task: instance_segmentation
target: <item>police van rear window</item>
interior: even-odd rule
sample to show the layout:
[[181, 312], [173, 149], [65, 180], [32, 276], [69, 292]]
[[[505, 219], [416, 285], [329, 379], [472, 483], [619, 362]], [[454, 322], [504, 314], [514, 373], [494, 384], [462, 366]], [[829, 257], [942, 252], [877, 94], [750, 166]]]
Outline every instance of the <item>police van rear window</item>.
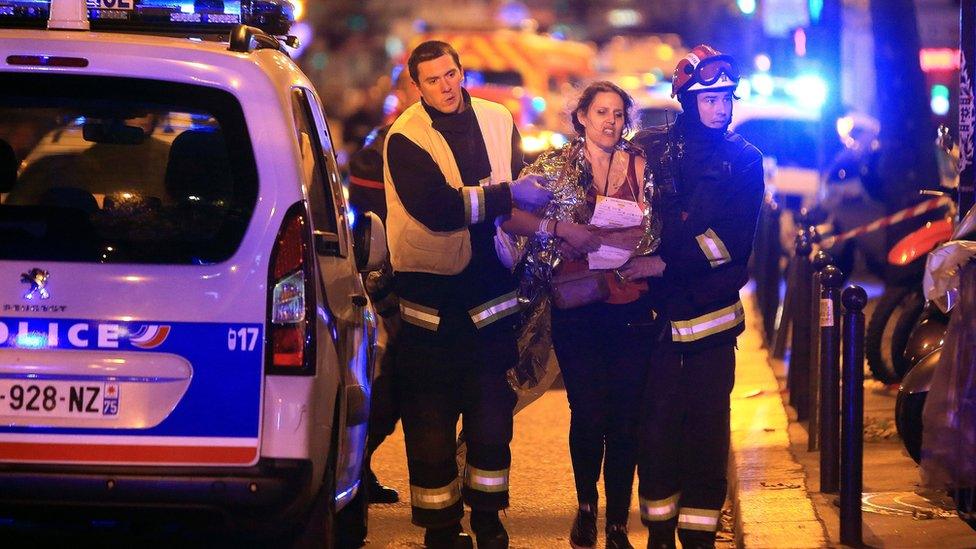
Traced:
[[230, 93], [210, 88], [148, 80], [60, 75], [0, 74], [0, 259], [163, 264], [215, 264], [230, 258], [239, 247], [255, 206], [258, 186], [254, 156], [240, 105]]

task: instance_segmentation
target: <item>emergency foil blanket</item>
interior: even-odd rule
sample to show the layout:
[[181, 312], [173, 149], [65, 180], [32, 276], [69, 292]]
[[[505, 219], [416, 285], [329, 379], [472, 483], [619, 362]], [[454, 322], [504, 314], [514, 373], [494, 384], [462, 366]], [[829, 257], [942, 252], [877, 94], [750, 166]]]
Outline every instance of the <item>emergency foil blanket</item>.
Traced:
[[[549, 289], [553, 274], [562, 261], [558, 239], [542, 234], [529, 238], [521, 237], [518, 243], [523, 259], [514, 267], [520, 280], [519, 299], [522, 305], [522, 329], [519, 339], [519, 359], [515, 368], [509, 372], [508, 379], [519, 398], [516, 410], [523, 408], [543, 394], [550, 386], [558, 373], [557, 361], [552, 356]], [[584, 139], [578, 138], [561, 149], [545, 152], [534, 162], [522, 170], [520, 177], [528, 175], [542, 175], [545, 180], [544, 186], [554, 194], [548, 205], [534, 213], [548, 219], [584, 224], [588, 223], [593, 213], [593, 203], [586, 198], [592, 194], [593, 178], [589, 164], [584, 155]], [[654, 251], [660, 243], [661, 223], [654, 210], [656, 190], [651, 169], [645, 169], [642, 179], [645, 207], [642, 222], [643, 235], [635, 251], [635, 255], [645, 255]], [[640, 149], [625, 140], [620, 140], [616, 150], [634, 155], [641, 154]]]

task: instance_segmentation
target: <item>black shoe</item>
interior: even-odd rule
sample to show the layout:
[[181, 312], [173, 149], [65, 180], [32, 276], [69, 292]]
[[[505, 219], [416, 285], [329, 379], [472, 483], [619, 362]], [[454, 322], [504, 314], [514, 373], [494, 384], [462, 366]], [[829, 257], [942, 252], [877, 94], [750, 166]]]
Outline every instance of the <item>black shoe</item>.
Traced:
[[370, 504], [390, 504], [399, 502], [400, 498], [398, 493], [394, 488], [382, 485], [375, 476], [371, 475], [367, 482], [367, 490], [368, 500]]
[[504, 526], [500, 520], [497, 511], [483, 511], [473, 510], [471, 516], [471, 527], [475, 535], [478, 549], [509, 549], [509, 536]]
[[596, 506], [591, 504], [581, 504], [570, 533], [570, 544], [575, 549], [586, 549], [593, 548], [596, 543], [597, 531], [596, 518]]
[[693, 549], [715, 549], [716, 533], [709, 531], [697, 531], [693, 530], [679, 529], [678, 535], [682, 548]]
[[606, 528], [606, 549], [634, 549], [634, 546], [629, 542], [627, 528], [626, 524], [608, 524]]
[[425, 547], [429, 549], [473, 549], [474, 545], [471, 536], [464, 532], [459, 523], [443, 528], [428, 528], [425, 533], [424, 539]]

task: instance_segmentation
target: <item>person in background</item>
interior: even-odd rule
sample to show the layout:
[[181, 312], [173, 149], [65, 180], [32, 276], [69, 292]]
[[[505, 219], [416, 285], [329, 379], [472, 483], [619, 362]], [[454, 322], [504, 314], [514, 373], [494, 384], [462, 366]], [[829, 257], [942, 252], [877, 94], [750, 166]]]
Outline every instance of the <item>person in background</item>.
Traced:
[[633, 138], [646, 151], [663, 199], [664, 226], [659, 254], [634, 259], [620, 272], [629, 279], [661, 277], [664, 286], [659, 312], [669, 325], [669, 332], [651, 364], [644, 396], [646, 410], [642, 419], [639, 463], [641, 520], [649, 528], [649, 548], [675, 548], [675, 528], [683, 548], [713, 547], [727, 490], [727, 464], [730, 440], [730, 395], [734, 382], [736, 336], [744, 331], [744, 311], [738, 293], [748, 280], [747, 266], [764, 191], [762, 153], [735, 133], [728, 132], [739, 74], [733, 59], [706, 45], [698, 45], [676, 65], [672, 91], [684, 108], [672, 127], [651, 127]]
[[[517, 359], [516, 333], [519, 306], [513, 274], [499, 261], [495, 247], [497, 225], [513, 214], [513, 206], [532, 211], [547, 204], [552, 195], [539, 185], [537, 176], [513, 179], [522, 168], [520, 137], [509, 111], [499, 104], [472, 98], [462, 86], [464, 75], [457, 52], [447, 42], [427, 41], [414, 48], [407, 63], [411, 80], [422, 100], [406, 109], [389, 130], [384, 151], [384, 175], [390, 255], [402, 323], [395, 359], [410, 481], [412, 522], [426, 529], [424, 543], [429, 548], [469, 549], [473, 540], [462, 530], [463, 500], [472, 510], [470, 522], [480, 549], [508, 548], [510, 538], [497, 513], [509, 505], [508, 481], [515, 395], [505, 376]], [[463, 479], [459, 479], [456, 457], [457, 418], [462, 417], [468, 448]]]
[[[395, 503], [399, 501], [399, 495], [396, 490], [380, 483], [370, 465], [372, 456], [376, 450], [393, 431], [400, 416], [394, 373], [394, 356], [400, 322], [398, 304], [392, 286], [392, 270], [387, 263], [383, 268], [367, 274], [364, 283], [381, 319], [381, 336], [385, 341], [384, 348], [372, 386], [366, 466], [367, 494], [370, 503]], [[387, 211], [385, 194], [383, 186], [383, 148], [387, 134], [393, 122], [405, 108], [419, 101], [420, 95], [415, 86], [411, 85], [408, 73], [399, 65], [393, 76], [394, 85], [384, 107], [387, 122], [385, 126], [374, 129], [367, 138], [364, 147], [352, 155], [349, 164], [349, 202], [355, 212], [362, 213], [369, 211], [376, 213], [385, 224]]]

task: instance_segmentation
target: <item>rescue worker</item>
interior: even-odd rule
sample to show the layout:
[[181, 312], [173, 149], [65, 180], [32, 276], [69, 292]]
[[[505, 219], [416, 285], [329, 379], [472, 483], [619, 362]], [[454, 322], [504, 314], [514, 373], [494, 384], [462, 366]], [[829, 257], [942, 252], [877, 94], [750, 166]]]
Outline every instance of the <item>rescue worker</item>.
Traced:
[[761, 152], [729, 129], [739, 74], [733, 59], [706, 45], [699, 45], [679, 62], [673, 74], [673, 93], [683, 106], [672, 127], [652, 127], [634, 137], [644, 149], [664, 197], [662, 243], [657, 255], [634, 258], [621, 272], [626, 278], [664, 277], [658, 312], [667, 320], [666, 340], [650, 365], [641, 430], [639, 457], [639, 490], [642, 521], [650, 529], [648, 548], [675, 547], [675, 528], [684, 548], [713, 547], [727, 488], [726, 471], [730, 437], [729, 410], [734, 377], [736, 337], [744, 331], [744, 311], [738, 295], [748, 278], [747, 267], [764, 190]]
[[[509, 504], [508, 483], [513, 410], [516, 398], [504, 375], [517, 359], [516, 326], [518, 306], [515, 278], [496, 256], [495, 239], [500, 224], [517, 208], [534, 211], [552, 198], [533, 175], [512, 181], [523, 165], [519, 137], [511, 115], [503, 106], [471, 97], [462, 86], [464, 74], [456, 51], [447, 43], [428, 40], [415, 48], [408, 59], [408, 72], [422, 99], [400, 115], [388, 133], [384, 156], [389, 246], [402, 322], [401, 334], [395, 360], [407, 454], [413, 524], [426, 528], [425, 545], [435, 548], [470, 548], [474, 545], [459, 523], [463, 515], [462, 499], [472, 509], [471, 526], [480, 548], [508, 547], [508, 535], [497, 514]], [[463, 482], [459, 482], [456, 460], [456, 426], [460, 415], [468, 446]]]
[[[371, 458], [378, 447], [393, 431], [400, 416], [393, 371], [395, 350], [400, 323], [398, 303], [392, 287], [392, 270], [388, 264], [382, 268], [366, 275], [365, 281], [366, 288], [381, 318], [381, 337], [385, 340], [384, 353], [380, 360], [377, 373], [372, 384], [366, 463], [367, 495], [369, 503], [395, 503], [399, 501], [399, 494], [395, 489], [380, 483], [371, 467]], [[387, 99], [385, 107], [388, 124], [375, 130], [368, 136], [364, 147], [351, 156], [349, 164], [350, 175], [349, 202], [356, 212], [373, 211], [386, 224], [387, 207], [383, 185], [383, 148], [387, 134], [393, 122], [406, 107], [419, 101], [420, 97], [416, 87], [411, 85], [407, 71], [400, 65], [393, 76], [394, 88]]]

